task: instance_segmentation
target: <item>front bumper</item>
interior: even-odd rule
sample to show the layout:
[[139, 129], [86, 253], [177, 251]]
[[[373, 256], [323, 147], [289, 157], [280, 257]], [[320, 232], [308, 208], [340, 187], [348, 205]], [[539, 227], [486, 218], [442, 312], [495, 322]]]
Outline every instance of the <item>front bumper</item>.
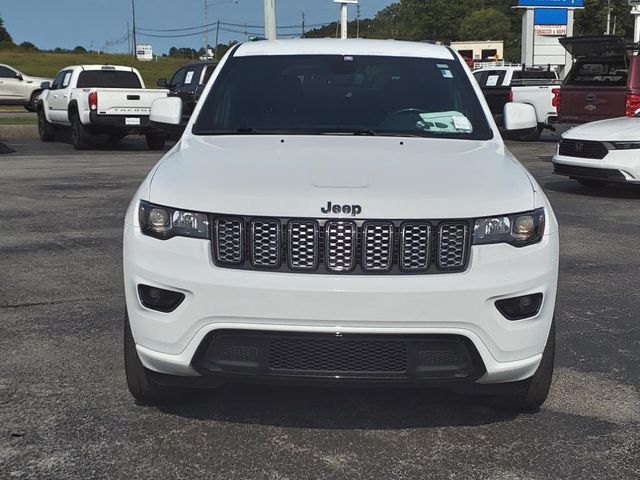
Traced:
[[612, 150], [602, 159], [592, 159], [573, 157], [557, 154], [553, 157], [554, 173], [572, 178], [579, 178], [601, 180], [609, 182], [624, 183], [640, 183], [640, 152], [637, 150]]
[[[153, 371], [170, 375], [197, 376], [202, 374], [194, 366], [194, 357], [209, 335], [222, 330], [350, 335], [444, 335], [468, 339], [476, 350], [484, 369], [479, 383], [515, 382], [532, 376], [540, 361], [553, 317], [557, 282], [558, 237], [556, 232], [546, 235], [539, 244], [519, 249], [505, 244], [472, 247], [469, 269], [461, 273], [434, 275], [358, 276], [320, 275], [234, 270], [214, 266], [209, 241], [177, 237], [163, 241], [143, 235], [137, 227], [126, 224], [124, 234], [124, 274], [127, 309], [138, 353], [144, 366]], [[535, 317], [518, 321], [506, 320], [493, 305], [496, 299], [541, 292], [545, 298], [540, 311]], [[145, 308], [138, 298], [137, 285], [141, 283], [184, 293], [186, 299], [172, 313], [161, 313]]]

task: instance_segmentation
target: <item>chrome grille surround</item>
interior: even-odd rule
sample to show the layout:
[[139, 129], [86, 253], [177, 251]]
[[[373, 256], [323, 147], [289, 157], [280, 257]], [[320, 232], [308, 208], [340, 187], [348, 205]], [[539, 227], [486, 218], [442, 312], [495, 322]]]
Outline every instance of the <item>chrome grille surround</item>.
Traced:
[[239, 265], [243, 263], [244, 259], [244, 222], [241, 218], [227, 217], [217, 217], [214, 222], [214, 238], [216, 238], [214, 253], [214, 258], [217, 263], [231, 265]]
[[403, 270], [408, 271], [425, 271], [429, 268], [431, 261], [431, 233], [432, 229], [431, 224], [415, 222], [409, 222], [402, 225], [401, 229], [400, 248], [400, 265]]
[[387, 271], [392, 268], [393, 262], [394, 232], [394, 224], [387, 222], [367, 222], [363, 225], [362, 232], [362, 268], [367, 271]]
[[279, 266], [281, 262], [282, 244], [282, 240], [281, 229], [279, 220], [267, 220], [257, 219], [251, 221], [251, 236], [250, 240], [251, 254], [251, 262], [253, 266], [273, 268]]
[[287, 242], [288, 250], [288, 265], [291, 270], [314, 271], [318, 266], [320, 246], [319, 235], [319, 228], [317, 222], [313, 221], [297, 220], [291, 220], [288, 224], [288, 238]]
[[353, 270], [356, 264], [357, 227], [354, 221], [331, 220], [326, 222], [325, 227], [325, 265], [327, 269], [333, 272], [347, 272]]
[[460, 268], [466, 264], [468, 237], [469, 228], [467, 224], [459, 223], [447, 223], [439, 225], [438, 236], [438, 241], [437, 264], [439, 268], [447, 270]]
[[327, 274], [410, 275], [452, 273], [466, 270], [471, 249], [471, 219], [451, 220], [367, 220], [312, 218], [237, 217], [211, 214], [213, 262], [219, 267], [252, 270], [264, 270], [280, 272]]

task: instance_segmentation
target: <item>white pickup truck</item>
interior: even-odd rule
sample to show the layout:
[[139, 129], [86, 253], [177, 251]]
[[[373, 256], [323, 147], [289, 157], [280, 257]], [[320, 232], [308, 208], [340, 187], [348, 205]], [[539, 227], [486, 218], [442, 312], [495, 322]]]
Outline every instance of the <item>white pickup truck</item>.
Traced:
[[54, 141], [57, 130], [71, 128], [73, 147], [80, 150], [90, 148], [96, 135], [107, 135], [110, 142], [115, 143], [129, 134], [145, 135], [148, 147], [153, 150], [163, 149], [167, 135], [149, 126], [149, 112], [153, 101], [167, 96], [168, 91], [156, 89], [145, 89], [143, 80], [136, 68], [121, 66], [99, 65], [68, 66], [59, 72], [51, 84], [43, 83], [43, 90], [37, 105], [39, 137], [44, 142]]
[[561, 82], [558, 78], [557, 73], [549, 68], [533, 67], [528, 68], [521, 65], [495, 65], [487, 64], [475, 70], [473, 74], [480, 86], [498, 125], [502, 127], [504, 106], [509, 102], [521, 103], [531, 105], [535, 110], [538, 123], [537, 127], [528, 131], [518, 132], [508, 135], [518, 140], [531, 141], [538, 139], [543, 129], [554, 129], [553, 124], [557, 122], [557, 106], [554, 101], [555, 95], [554, 91], [560, 88]]

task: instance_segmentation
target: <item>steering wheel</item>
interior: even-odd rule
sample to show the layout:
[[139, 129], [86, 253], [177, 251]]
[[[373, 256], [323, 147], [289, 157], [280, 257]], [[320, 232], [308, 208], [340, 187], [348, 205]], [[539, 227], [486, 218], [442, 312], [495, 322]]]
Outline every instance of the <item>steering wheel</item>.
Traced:
[[424, 111], [424, 110], [416, 108], [404, 108], [406, 109], [401, 109], [394, 112], [388, 114], [387, 117], [390, 117], [400, 115], [404, 115], [408, 113], [414, 113], [418, 115], [425, 112]]

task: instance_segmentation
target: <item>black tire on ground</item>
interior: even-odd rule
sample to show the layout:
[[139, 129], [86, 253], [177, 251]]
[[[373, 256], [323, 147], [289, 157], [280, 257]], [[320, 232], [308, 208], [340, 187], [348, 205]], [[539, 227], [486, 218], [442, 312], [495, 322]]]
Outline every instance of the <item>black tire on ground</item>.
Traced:
[[604, 187], [609, 183], [605, 181], [597, 179], [590, 179], [578, 178], [580, 179], [576, 179], [579, 183], [585, 187], [592, 188], [600, 188]]
[[550, 331], [540, 364], [535, 374], [527, 383], [525, 388], [518, 392], [498, 396], [494, 399], [499, 406], [525, 412], [536, 412], [548, 397], [553, 375], [555, 356], [555, 320], [551, 325]]
[[47, 120], [44, 112], [41, 108], [37, 113], [38, 121], [38, 131], [39, 137], [42, 142], [51, 142], [55, 140], [55, 128]]
[[108, 143], [114, 145], [118, 143], [126, 137], [127, 136], [126, 132], [125, 134], [117, 133], [119, 134], [114, 134], [110, 135], [108, 139]]
[[165, 147], [166, 139], [166, 135], [163, 133], [151, 133], [146, 135], [146, 142], [149, 150], [161, 150]]
[[77, 114], [73, 114], [71, 118], [71, 122], [72, 126], [71, 131], [72, 135], [72, 141], [73, 147], [77, 150], [85, 150], [90, 148], [91, 144], [90, 139], [90, 135], [85, 126], [81, 122]]
[[186, 400], [191, 395], [192, 391], [188, 389], [177, 387], [169, 387], [155, 383], [150, 379], [147, 371], [142, 364], [138, 356], [134, 339], [131, 330], [128, 316], [125, 312], [124, 331], [124, 356], [125, 370], [128, 387], [130, 392], [140, 405], [152, 405], [176, 403]]
[[34, 92], [33, 92], [30, 98], [30, 100], [28, 104], [24, 106], [26, 110], [31, 112], [35, 112], [37, 107], [37, 98], [41, 92], [40, 91], [36, 91]]

